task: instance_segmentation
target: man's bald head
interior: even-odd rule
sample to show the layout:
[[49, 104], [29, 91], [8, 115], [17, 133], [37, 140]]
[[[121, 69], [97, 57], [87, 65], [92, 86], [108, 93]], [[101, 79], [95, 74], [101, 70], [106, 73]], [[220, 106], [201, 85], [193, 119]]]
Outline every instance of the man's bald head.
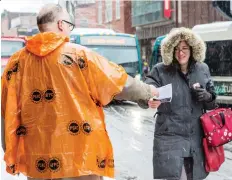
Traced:
[[61, 33], [65, 35], [70, 35], [70, 27], [72, 23], [70, 23], [70, 17], [67, 11], [59, 5], [57, 4], [48, 4], [41, 8], [41, 9], [37, 17], [37, 23], [38, 27], [41, 32], [51, 31], [52, 32]]
[[43, 32], [45, 29], [43, 28], [49, 24], [53, 23], [58, 20], [60, 15], [64, 12], [63, 8], [60, 5], [56, 4], [48, 4], [41, 8], [41, 9], [37, 17], [37, 24], [39, 28], [39, 30]]

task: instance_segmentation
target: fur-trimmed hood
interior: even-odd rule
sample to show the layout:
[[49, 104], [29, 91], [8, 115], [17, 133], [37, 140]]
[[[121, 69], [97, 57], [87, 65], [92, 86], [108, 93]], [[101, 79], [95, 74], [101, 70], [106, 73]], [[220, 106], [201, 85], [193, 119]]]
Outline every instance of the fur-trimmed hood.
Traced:
[[186, 41], [188, 45], [192, 47], [192, 51], [194, 60], [199, 62], [203, 62], [205, 58], [206, 48], [206, 46], [203, 40], [196, 34], [190, 29], [182, 27], [180, 28], [176, 28], [170, 31], [170, 33], [162, 40], [161, 47], [161, 53], [163, 62], [165, 65], [169, 65], [171, 64], [173, 60], [173, 56], [174, 48], [175, 47], [179, 44], [180, 41], [184, 40]]

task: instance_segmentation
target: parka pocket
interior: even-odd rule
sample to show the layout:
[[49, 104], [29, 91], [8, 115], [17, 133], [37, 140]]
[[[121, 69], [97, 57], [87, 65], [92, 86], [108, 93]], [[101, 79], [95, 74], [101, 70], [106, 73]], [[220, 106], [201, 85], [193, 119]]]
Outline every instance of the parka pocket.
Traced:
[[183, 164], [183, 158], [182, 158], [178, 156], [174, 156], [173, 157], [172, 152], [168, 153], [162, 154], [158, 154], [154, 153], [153, 158], [153, 177], [156, 179], [160, 178], [165, 179], [179, 179], [181, 175], [181, 171]]
[[155, 126], [155, 133], [156, 135], [160, 135], [166, 132], [168, 132], [168, 120], [166, 115], [162, 113], [159, 113], [157, 116]]

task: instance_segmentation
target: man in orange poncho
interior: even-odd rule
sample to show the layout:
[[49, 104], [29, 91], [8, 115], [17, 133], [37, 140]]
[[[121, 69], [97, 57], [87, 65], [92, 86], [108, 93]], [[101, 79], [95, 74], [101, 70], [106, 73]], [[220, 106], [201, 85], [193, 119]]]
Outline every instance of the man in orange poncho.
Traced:
[[17, 52], [11, 57], [2, 77], [2, 114], [4, 127], [3, 132], [4, 138], [3, 147], [5, 151], [4, 159], [6, 163], [8, 172], [12, 174], [22, 173], [30, 179], [34, 179], [91, 180], [99, 180], [103, 176], [114, 177], [114, 159], [112, 146], [106, 130], [104, 117], [103, 106], [107, 105], [113, 98], [130, 100], [136, 102], [140, 100], [147, 100], [158, 93], [156, 88], [145, 84], [128, 76], [122, 67], [110, 62], [105, 58], [90, 50], [80, 45], [69, 43], [69, 35], [74, 26], [70, 21], [68, 13], [58, 5], [50, 4], [42, 8], [37, 18], [38, 26], [41, 32], [27, 41], [26, 47]]

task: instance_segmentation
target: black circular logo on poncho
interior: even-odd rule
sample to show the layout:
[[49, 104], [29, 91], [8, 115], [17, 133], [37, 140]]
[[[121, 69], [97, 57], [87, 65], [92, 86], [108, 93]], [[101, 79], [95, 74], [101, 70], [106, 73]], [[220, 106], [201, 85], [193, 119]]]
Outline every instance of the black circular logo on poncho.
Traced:
[[78, 123], [75, 121], [73, 121], [69, 123], [68, 127], [68, 131], [73, 135], [77, 135], [78, 134], [80, 129]]
[[18, 72], [19, 68], [19, 63], [18, 62], [16, 63], [15, 64], [12, 69], [12, 70], [14, 73]]
[[67, 66], [71, 66], [73, 63], [74, 62], [72, 58], [66, 55], [63, 55], [63, 57], [61, 61], [62, 63], [63, 64]]
[[16, 135], [19, 136], [25, 136], [27, 134], [27, 130], [25, 126], [21, 125], [16, 129]]
[[13, 71], [12, 70], [8, 70], [6, 74], [6, 79], [9, 81], [11, 78]]
[[49, 89], [45, 91], [44, 96], [45, 100], [50, 102], [51, 100], [52, 102], [55, 97], [55, 94], [53, 89]]
[[106, 160], [98, 160], [98, 167], [101, 168], [105, 168], [106, 166]]
[[49, 160], [49, 169], [54, 172], [58, 171], [59, 170], [61, 165], [59, 159], [57, 158], [53, 158]]
[[80, 69], [84, 69], [86, 67], [86, 63], [83, 57], [79, 57], [78, 60], [78, 64], [80, 68]]
[[31, 98], [34, 103], [39, 103], [42, 99], [42, 92], [41, 91], [36, 89], [36, 90], [33, 91], [31, 95]]
[[45, 159], [41, 158], [37, 160], [36, 163], [36, 168], [38, 171], [43, 173], [44, 172], [47, 170], [47, 163]]
[[90, 124], [86, 122], [82, 124], [82, 129], [85, 134], [90, 134], [92, 130]]

